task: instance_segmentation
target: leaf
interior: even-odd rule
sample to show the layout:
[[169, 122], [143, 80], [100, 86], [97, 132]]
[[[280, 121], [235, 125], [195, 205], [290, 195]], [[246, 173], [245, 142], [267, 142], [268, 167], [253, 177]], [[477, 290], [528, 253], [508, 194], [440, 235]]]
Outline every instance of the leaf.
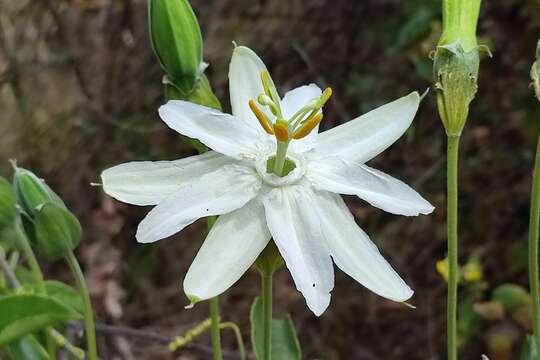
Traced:
[[[272, 326], [271, 358], [275, 360], [301, 360], [301, 350], [294, 325], [289, 315], [284, 319], [272, 319]], [[250, 314], [251, 328], [251, 335], [252, 345], [257, 359], [263, 359], [263, 316], [262, 301], [260, 297], [256, 297], [252, 305]]]
[[[76, 312], [80, 314], [84, 314], [84, 306], [82, 298], [76, 289], [64, 283], [58, 281], [52, 280], [45, 280], [45, 289], [47, 296], [56, 300], [62, 304], [69, 307]], [[28, 287], [36, 293], [37, 285], [33, 284]]]
[[0, 347], [17, 339], [25, 335], [49, 326], [65, 321], [73, 319], [80, 319], [81, 315], [77, 314], [74, 310], [51, 297], [41, 295], [29, 294], [16, 294], [0, 298]]
[[41, 345], [34, 336], [28, 335], [20, 340], [12, 343], [8, 345], [7, 350], [8, 355], [11, 360], [48, 360], [49, 356], [45, 349]]

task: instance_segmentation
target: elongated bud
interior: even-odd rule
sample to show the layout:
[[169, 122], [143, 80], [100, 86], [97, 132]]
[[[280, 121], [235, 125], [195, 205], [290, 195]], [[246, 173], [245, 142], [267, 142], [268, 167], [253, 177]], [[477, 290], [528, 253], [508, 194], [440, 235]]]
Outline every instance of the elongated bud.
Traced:
[[434, 73], [435, 87], [437, 91], [437, 101], [439, 113], [448, 136], [459, 136], [467, 120], [470, 102], [474, 99], [477, 89], [477, 83], [479, 64], [479, 49], [476, 38], [476, 29], [481, 0], [444, 0], [443, 7], [443, 32], [434, 55]]
[[205, 65], [202, 60], [202, 36], [196, 16], [187, 0], [150, 0], [148, 3], [150, 38], [154, 51], [169, 80], [184, 94], [191, 92], [197, 80], [204, 71]]
[[36, 214], [40, 206], [47, 202], [51, 202], [56, 204], [65, 209], [66, 208], [63, 202], [60, 198], [45, 182], [30, 171], [16, 166], [13, 181], [17, 202], [26, 213], [32, 216]]
[[80, 241], [82, 233], [81, 225], [75, 216], [65, 208], [55, 203], [47, 202], [40, 207], [34, 218], [35, 234], [35, 243], [38, 253], [46, 259], [50, 261], [61, 259], [76, 248]]
[[268, 134], [273, 135], [274, 131], [270, 125], [270, 122], [266, 116], [257, 106], [254, 100], [250, 100], [249, 102], [249, 106], [252, 111], [263, 128]]
[[303, 124], [293, 135], [293, 139], [299, 139], [303, 138], [309, 134], [322, 120], [323, 119], [323, 115], [324, 114], [320, 113], [306, 120]]
[[531, 69], [530, 74], [532, 81], [532, 85], [534, 88], [537, 99], [540, 101], [540, 39], [537, 44], [536, 55], [536, 60], [533, 64]]
[[17, 213], [16, 206], [16, 197], [11, 185], [7, 180], [0, 176], [0, 232], [4, 226], [8, 226], [13, 223]]

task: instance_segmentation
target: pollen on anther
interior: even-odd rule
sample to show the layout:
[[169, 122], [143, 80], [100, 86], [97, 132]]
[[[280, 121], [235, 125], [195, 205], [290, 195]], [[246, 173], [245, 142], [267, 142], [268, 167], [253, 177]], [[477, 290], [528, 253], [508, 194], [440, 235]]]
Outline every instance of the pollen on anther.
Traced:
[[288, 141], [289, 139], [289, 133], [288, 126], [280, 122], [278, 122], [274, 124], [274, 131], [276, 138], [280, 141]]
[[264, 113], [258, 108], [254, 100], [249, 100], [249, 106], [252, 111], [263, 128], [268, 134], [273, 135], [274, 131], [270, 125], [270, 123], [268, 119]]
[[297, 140], [303, 138], [309, 134], [322, 120], [323, 118], [323, 114], [319, 113], [305, 121], [303, 125], [293, 134], [293, 139]]

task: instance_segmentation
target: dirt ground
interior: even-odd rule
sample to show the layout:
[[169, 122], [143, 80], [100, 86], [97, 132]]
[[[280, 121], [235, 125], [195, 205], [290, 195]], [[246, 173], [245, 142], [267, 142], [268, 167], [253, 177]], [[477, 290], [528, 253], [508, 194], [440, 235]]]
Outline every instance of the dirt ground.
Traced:
[[[209, 337], [203, 336], [194, 346], [172, 355], [161, 342], [186, 330], [209, 315], [205, 302], [188, 311], [180, 284], [206, 233], [203, 220], [170, 238], [147, 246], [135, 242], [135, 228], [148, 209], [122, 204], [104, 195], [99, 187], [90, 186], [105, 168], [125, 161], [171, 159], [192, 155], [193, 151], [159, 120], [156, 109], [163, 101], [160, 69], [148, 41], [146, 0], [0, 0], [0, 175], [10, 176], [10, 157], [44, 177], [82, 221], [85, 233], [78, 255], [85, 268], [99, 322], [142, 331], [135, 334], [100, 328], [99, 345], [103, 359], [209, 359]], [[228, 110], [227, 70], [233, 40], [256, 50], [268, 66], [281, 92], [311, 81], [334, 90], [334, 98], [326, 107], [323, 129], [331, 128], [383, 103], [417, 90], [421, 92], [432, 86], [430, 53], [440, 34], [440, 2], [429, 0], [310, 1], [292, 0], [192, 0], [203, 31], [205, 60], [211, 64], [207, 73], [219, 98]], [[386, 214], [353, 197], [346, 199], [357, 220], [415, 292], [415, 310], [385, 300], [371, 293], [338, 270], [330, 308], [319, 318], [314, 317], [293, 285], [288, 270], [280, 270], [275, 282], [275, 314], [290, 313], [297, 328], [305, 359], [383, 359], [432, 360], [445, 358], [445, 283], [434, 267], [446, 254], [445, 217], [445, 136], [436, 111], [434, 90], [423, 102], [413, 126], [401, 140], [369, 163], [409, 183], [435, 205], [436, 211], [430, 216], [407, 218]], [[479, 28], [480, 42], [489, 46], [494, 57], [482, 59], [478, 91], [462, 141], [460, 177], [460, 251], [462, 264], [475, 255], [484, 270], [482, 290], [462, 289], [461, 300], [476, 303], [488, 300], [494, 287], [508, 282], [527, 286], [526, 245], [530, 180], [540, 109], [529, 87], [529, 73], [540, 28], [540, 3], [536, 0], [483, 1]], [[491, 359], [516, 359], [529, 324], [505, 315], [496, 319], [476, 319], [471, 330], [462, 323], [462, 359], [470, 360], [489, 353]], [[222, 319], [236, 321], [242, 328], [245, 341], [249, 338], [249, 306], [260, 289], [257, 274], [253, 269], [220, 298]], [[62, 263], [44, 264], [48, 278], [71, 279]], [[232, 359], [237, 355], [233, 334], [223, 333], [223, 345]], [[502, 333], [510, 344], [510, 352], [496, 351], [492, 340]]]

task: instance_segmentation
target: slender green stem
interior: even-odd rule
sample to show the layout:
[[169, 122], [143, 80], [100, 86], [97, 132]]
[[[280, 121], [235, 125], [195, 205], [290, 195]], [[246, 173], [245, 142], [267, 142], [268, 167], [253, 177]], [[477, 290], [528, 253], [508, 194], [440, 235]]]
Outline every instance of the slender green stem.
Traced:
[[[39, 294], [46, 294], [43, 274], [28, 239], [23, 227], [21, 218], [19, 216], [14, 223], [14, 229], [19, 243], [26, 258], [32, 274], [36, 283], [36, 287]], [[46, 334], [47, 349], [50, 359], [51, 360], [56, 360], [56, 345], [51, 333], [52, 328], [48, 327], [45, 332]]]
[[278, 176], [283, 176], [283, 171], [286, 158], [287, 149], [289, 144], [289, 141], [285, 142], [277, 140], [277, 145], [276, 155], [275, 159], [273, 173]]
[[533, 303], [533, 328], [537, 350], [537, 354], [540, 354], [540, 300], [538, 252], [539, 233], [540, 211], [540, 135], [539, 137], [536, 152], [535, 163], [533, 172], [531, 196], [530, 209], [529, 234], [529, 274], [530, 290]]
[[263, 360], [271, 360], [271, 348], [272, 326], [272, 292], [273, 272], [261, 272], [262, 283], [263, 291], [262, 295], [263, 315], [263, 334], [264, 338], [263, 347]]
[[457, 312], [458, 274], [458, 163], [459, 136], [448, 136], [447, 159], [447, 211], [448, 243], [448, 262], [449, 266], [448, 285], [447, 312], [447, 336], [448, 360], [457, 360]]
[[[222, 360], [221, 345], [220, 325], [219, 308], [219, 300], [218, 296], [217, 296], [209, 300], [210, 316], [211, 325], [210, 330], [212, 347], [213, 351], [213, 360]], [[209, 231], [214, 224], [217, 219], [215, 215], [207, 218], [207, 225]]]
[[235, 323], [233, 322], [225, 322], [220, 324], [220, 329], [224, 329], [227, 328], [231, 329], [234, 333], [236, 338], [239, 350], [241, 360], [246, 360], [247, 358], [244, 342], [241, 333], [239, 326]]
[[211, 325], [210, 329], [213, 354], [213, 360], [222, 360], [221, 346], [220, 329], [219, 306], [219, 301], [217, 296], [209, 300], [210, 306], [210, 313]]
[[85, 328], [87, 344], [88, 360], [97, 360], [97, 352], [95, 328], [92, 307], [89, 292], [86, 283], [84, 275], [74, 254], [70, 250], [65, 258], [75, 279], [84, 304], [84, 310]]

